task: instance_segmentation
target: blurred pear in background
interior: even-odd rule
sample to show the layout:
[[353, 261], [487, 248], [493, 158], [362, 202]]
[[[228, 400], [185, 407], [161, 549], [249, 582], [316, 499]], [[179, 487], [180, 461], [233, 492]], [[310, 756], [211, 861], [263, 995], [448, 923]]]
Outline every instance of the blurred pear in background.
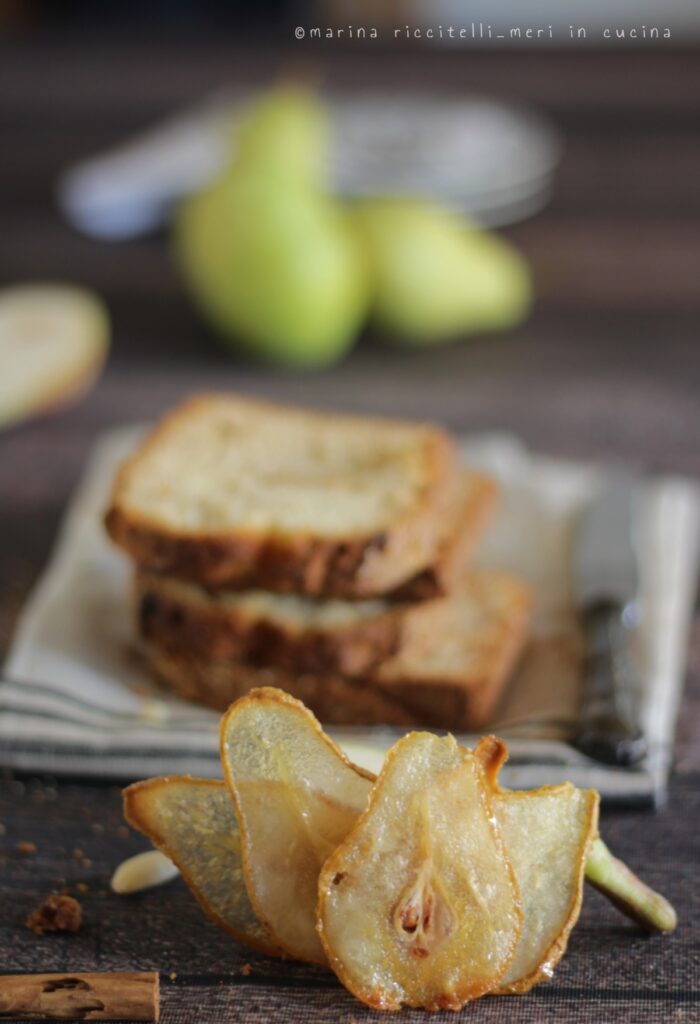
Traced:
[[383, 199], [344, 204], [330, 193], [326, 176], [333, 133], [328, 110], [315, 93], [298, 85], [283, 85], [254, 100], [237, 133], [235, 154], [225, 172], [214, 182], [184, 201], [175, 220], [174, 245], [183, 276], [197, 306], [226, 343], [266, 360], [293, 367], [311, 369], [335, 363], [349, 350], [368, 321], [391, 341], [430, 345], [478, 332], [511, 328], [523, 319], [531, 306], [532, 290], [527, 264], [508, 242], [435, 203], [414, 199]]
[[28, 283], [0, 289], [0, 429], [49, 411], [69, 405], [81, 398], [92, 386], [99, 375], [107, 355], [110, 337], [110, 322], [106, 307], [96, 294], [86, 288], [60, 283]]
[[300, 85], [290, 84], [269, 90], [250, 103], [247, 114], [238, 128], [233, 144], [237, 148], [236, 169], [267, 174], [277, 173], [289, 181], [320, 186], [325, 186], [332, 127], [329, 113], [313, 91]]
[[531, 304], [532, 292], [528, 267], [523, 257], [508, 243], [494, 233], [480, 230], [466, 219], [430, 202], [417, 200], [384, 200], [359, 204], [356, 218], [365, 242], [373, 289], [372, 317], [377, 327], [395, 341], [415, 345], [430, 345], [476, 332], [506, 329], [518, 323], [527, 313]]
[[239, 133], [236, 159], [216, 182], [184, 202], [175, 223], [175, 243], [181, 267], [194, 299], [227, 343], [237, 344], [259, 357], [295, 367], [312, 368], [333, 363], [349, 349], [366, 319], [368, 293], [362, 251], [346, 210], [328, 192], [323, 178], [330, 136], [324, 108], [313, 95], [289, 86], [270, 93], [255, 105]]

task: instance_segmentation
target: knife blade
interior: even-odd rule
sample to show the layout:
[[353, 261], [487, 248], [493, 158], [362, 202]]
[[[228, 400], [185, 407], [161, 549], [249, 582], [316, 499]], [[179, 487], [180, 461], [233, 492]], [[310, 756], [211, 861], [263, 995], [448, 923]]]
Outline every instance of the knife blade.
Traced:
[[607, 764], [625, 767], [638, 763], [647, 753], [647, 744], [640, 722], [638, 706], [640, 671], [633, 649], [638, 619], [638, 565], [635, 547], [640, 489], [638, 478], [621, 474], [610, 478], [600, 493], [582, 512], [575, 527], [573, 557], [573, 589], [583, 627], [585, 650], [582, 696], [575, 746], [590, 757]]

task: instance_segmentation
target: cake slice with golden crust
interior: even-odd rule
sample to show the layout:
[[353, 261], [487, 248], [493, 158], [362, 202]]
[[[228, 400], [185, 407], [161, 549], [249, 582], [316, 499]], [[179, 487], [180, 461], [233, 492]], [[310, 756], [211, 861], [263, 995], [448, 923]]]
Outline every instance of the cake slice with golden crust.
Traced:
[[[170, 647], [198, 657], [217, 660], [235, 659], [249, 665], [274, 666], [292, 671], [335, 672], [352, 676], [367, 672], [395, 653], [402, 644], [405, 623], [417, 606], [414, 602], [378, 599], [359, 601], [328, 600], [256, 590], [211, 589], [170, 576], [143, 570], [137, 573], [136, 592], [142, 624], [154, 638], [163, 637]], [[464, 470], [457, 474], [449, 520], [452, 535], [446, 537], [440, 562], [443, 579], [461, 565], [463, 571], [471, 547], [483, 524], [485, 507], [492, 504], [492, 487], [487, 479]], [[436, 607], [450, 607], [443, 600]]]
[[360, 599], [386, 594], [435, 566], [445, 539], [445, 523], [454, 487], [456, 456], [452, 440], [440, 428], [420, 423], [307, 411], [230, 395], [213, 395], [191, 398], [162, 421], [118, 474], [105, 521], [111, 538], [142, 567], [214, 587], [252, 588], [314, 596]]
[[[180, 631], [176, 614], [169, 622], [154, 611], [146, 579], [136, 579], [142, 597], [137, 606], [139, 634], [144, 641], [147, 661], [155, 674], [179, 695], [222, 709], [257, 686], [277, 686], [304, 701], [322, 720], [330, 724], [367, 724], [420, 725], [461, 730], [479, 730], [490, 718], [527, 638], [532, 600], [528, 587], [507, 573], [481, 569], [466, 576], [448, 597], [403, 607], [397, 651], [359, 674], [246, 663], [236, 656], [192, 641], [191, 635]], [[202, 591], [199, 600], [204, 603], [209, 599]]]

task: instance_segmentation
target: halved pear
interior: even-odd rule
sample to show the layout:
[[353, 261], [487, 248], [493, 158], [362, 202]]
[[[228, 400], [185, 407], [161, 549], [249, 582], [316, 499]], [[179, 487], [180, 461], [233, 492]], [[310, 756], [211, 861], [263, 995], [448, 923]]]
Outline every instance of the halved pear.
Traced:
[[97, 379], [107, 356], [110, 334], [109, 314], [97, 294], [78, 286], [61, 283], [35, 282], [15, 285], [0, 289], [0, 429], [42, 413], [68, 405], [83, 396]]
[[498, 987], [497, 992], [520, 993], [529, 991], [534, 985], [551, 979], [554, 969], [565, 952], [570, 934], [580, 914], [587, 856], [597, 834], [599, 796], [594, 790], [579, 790], [569, 783], [528, 791], [510, 792], [501, 788], [498, 782], [498, 773], [508, 754], [506, 744], [495, 736], [482, 738], [474, 753], [481, 760], [492, 795], [493, 806], [520, 889], [523, 915], [523, 927], [514, 958]]
[[259, 688], [239, 700], [226, 712], [221, 725], [221, 754], [226, 780], [234, 800], [240, 828], [244, 876], [250, 901], [258, 917], [284, 952], [297, 959], [326, 965], [326, 957], [316, 930], [315, 916], [319, 872], [326, 859], [343, 840], [366, 805], [373, 776], [353, 765], [325, 734], [315, 717], [297, 700], [275, 688]]
[[342, 844], [328, 859], [319, 878], [318, 928], [332, 968], [352, 994], [376, 1009], [397, 1010], [403, 1005], [431, 1009], [459, 1009], [465, 1002], [494, 988], [508, 968], [517, 946], [521, 924], [518, 887], [494, 816], [480, 761], [469, 751], [460, 749], [452, 736], [441, 738], [429, 733], [412, 733], [400, 740], [390, 752], [371, 794], [369, 806]]
[[172, 776], [151, 779], [131, 785], [123, 793], [125, 818], [134, 827], [146, 835], [152, 843], [175, 863], [190, 889], [206, 913], [223, 929], [239, 941], [271, 956], [283, 955], [258, 920], [248, 898], [243, 876], [239, 827], [228, 790], [223, 782], [184, 776]]

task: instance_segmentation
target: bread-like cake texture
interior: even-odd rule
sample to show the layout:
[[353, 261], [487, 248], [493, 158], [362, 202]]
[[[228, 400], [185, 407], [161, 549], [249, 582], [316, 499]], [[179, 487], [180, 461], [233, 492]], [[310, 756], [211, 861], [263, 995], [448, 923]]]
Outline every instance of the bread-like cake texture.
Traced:
[[403, 634], [399, 650], [362, 675], [352, 676], [336, 672], [317, 672], [247, 664], [234, 657], [223, 657], [182, 643], [174, 630], [169, 633], [151, 628], [148, 608], [139, 610], [139, 626], [149, 664], [160, 679], [182, 696], [222, 709], [255, 686], [274, 685], [303, 700], [322, 720], [331, 724], [368, 724], [421, 725], [472, 731], [486, 726], [526, 640], [532, 601], [529, 589], [517, 579], [500, 571], [478, 570], [462, 580], [452, 596], [411, 606], [402, 617]]
[[[218, 660], [233, 658], [250, 665], [276, 666], [294, 671], [335, 672], [352, 676], [367, 672], [396, 652], [403, 642], [405, 622], [416, 604], [378, 599], [361, 601], [321, 600], [311, 597], [256, 591], [213, 590], [170, 576], [141, 570], [136, 573], [135, 589], [142, 633], [186, 654]], [[439, 563], [448, 566], [464, 563], [485, 517], [485, 505], [492, 505], [493, 489], [488, 479], [465, 470], [455, 475], [454, 507], [449, 516], [452, 532], [444, 541], [445, 552]]]
[[435, 564], [444, 534], [444, 516], [454, 481], [456, 454], [449, 435], [431, 425], [307, 411], [229, 395], [194, 397], [165, 418], [118, 474], [105, 520], [110, 537], [143, 567], [210, 586], [261, 589], [315, 596], [361, 599], [385, 594]]
[[391, 591], [387, 596], [391, 601], [421, 601], [448, 594], [465, 572], [476, 546], [492, 517], [498, 502], [499, 490], [494, 481], [482, 474], [467, 470], [459, 470], [454, 476], [444, 507], [440, 538], [433, 562]]
[[313, 598], [259, 591], [208, 591], [199, 585], [152, 573], [138, 572], [135, 581], [135, 592], [141, 634], [150, 640], [166, 645], [170, 651], [216, 661], [237, 660], [252, 666], [272, 665], [294, 671], [336, 671], [351, 675], [367, 670], [393, 653], [399, 643], [401, 614], [406, 605], [393, 605], [381, 600], [351, 602], [334, 599], [322, 601]]

